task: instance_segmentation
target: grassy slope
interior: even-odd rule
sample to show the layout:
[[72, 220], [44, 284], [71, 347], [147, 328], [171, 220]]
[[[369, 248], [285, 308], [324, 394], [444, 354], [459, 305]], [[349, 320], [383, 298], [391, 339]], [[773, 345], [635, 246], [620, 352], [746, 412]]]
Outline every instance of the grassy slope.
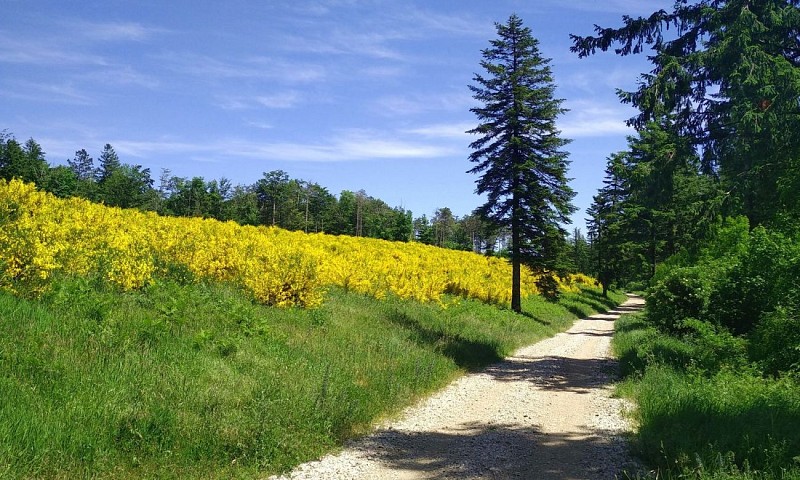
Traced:
[[384, 302], [334, 289], [319, 310], [277, 309], [255, 305], [232, 287], [159, 283], [142, 291], [122, 294], [82, 279], [60, 280], [48, 296], [34, 302], [0, 294], [0, 477], [95, 478], [160, 477], [244, 478], [281, 471], [337, 447], [344, 438], [366, 431], [374, 421], [441, 387], [466, 370], [484, 366], [519, 347], [567, 328], [578, 315], [613, 305], [593, 291], [564, 296], [558, 305], [531, 298], [524, 306], [528, 317], [476, 302], [460, 300], [447, 308], [393, 299]]

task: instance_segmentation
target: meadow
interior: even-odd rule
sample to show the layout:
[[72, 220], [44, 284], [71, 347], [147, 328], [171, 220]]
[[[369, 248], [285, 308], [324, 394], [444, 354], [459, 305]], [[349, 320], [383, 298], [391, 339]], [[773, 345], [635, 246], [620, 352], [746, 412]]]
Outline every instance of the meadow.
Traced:
[[609, 308], [622, 301], [621, 295], [603, 298], [594, 280], [583, 276], [559, 278], [561, 297], [554, 303], [536, 295], [534, 274], [525, 271], [524, 316], [508, 310], [510, 267], [501, 259], [410, 244], [297, 233], [200, 219], [170, 218], [93, 204], [79, 199], [60, 200], [21, 182], [0, 182], [0, 409], [0, 478], [251, 478], [282, 471], [339, 447], [345, 439], [368, 431], [374, 424], [469, 371], [478, 369], [528, 344], [566, 329], [576, 318]]

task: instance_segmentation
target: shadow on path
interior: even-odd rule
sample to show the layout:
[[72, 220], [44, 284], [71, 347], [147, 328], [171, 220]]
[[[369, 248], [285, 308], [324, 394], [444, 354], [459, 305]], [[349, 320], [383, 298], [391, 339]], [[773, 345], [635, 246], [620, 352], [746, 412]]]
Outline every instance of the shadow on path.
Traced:
[[531, 382], [545, 390], [578, 393], [587, 393], [592, 389], [602, 388], [611, 382], [617, 367], [616, 361], [612, 359], [577, 359], [559, 356], [546, 356], [541, 358], [519, 357], [512, 357], [503, 362], [489, 366], [483, 372], [492, 376], [495, 380], [503, 382]]
[[625, 439], [612, 432], [599, 430], [566, 434], [545, 434], [537, 429], [523, 429], [509, 425], [474, 423], [450, 432], [405, 432], [389, 430], [375, 433], [370, 441], [358, 446], [364, 455], [379, 461], [396, 472], [398, 478], [403, 478], [403, 472], [413, 473], [424, 478], [451, 479], [529, 479], [552, 480], [583, 479], [613, 479], [619, 473], [627, 451]]

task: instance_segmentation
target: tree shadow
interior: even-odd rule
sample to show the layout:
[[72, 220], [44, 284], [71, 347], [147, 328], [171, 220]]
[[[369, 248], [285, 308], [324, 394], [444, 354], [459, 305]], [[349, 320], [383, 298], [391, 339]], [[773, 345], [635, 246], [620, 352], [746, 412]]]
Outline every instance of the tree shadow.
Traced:
[[[566, 305], [565, 308], [571, 313], [580, 319], [584, 318], [585, 314], [584, 310], [583, 310], [577, 306], [573, 305]], [[599, 309], [586, 302], [579, 302], [586, 305], [592, 307], [595, 311]]]
[[[427, 432], [413, 432], [393, 430], [383, 430], [357, 441], [352, 447], [363, 457], [375, 460], [392, 470], [398, 479], [411, 474], [426, 478], [449, 479], [517, 479], [524, 478], [546, 480], [589, 479], [613, 479], [629, 461], [627, 440], [616, 431], [590, 429], [569, 433], [545, 433], [534, 427], [527, 428], [508, 424], [484, 423], [468, 423], [445, 431]], [[630, 463], [629, 470], [635, 469], [635, 464]]]
[[618, 369], [618, 362], [613, 359], [579, 359], [557, 356], [531, 357], [523, 356], [512, 356], [503, 361], [489, 366], [483, 372], [502, 382], [517, 382], [521, 381], [535, 383], [537, 387], [546, 390], [585, 394], [594, 389], [603, 388], [611, 383], [617, 375]]
[[624, 314], [638, 312], [643, 310], [643, 306], [637, 305], [620, 305], [606, 313], [613, 313]]
[[567, 331], [562, 334], [574, 336], [579, 336], [584, 335], [582, 336], [605, 337], [613, 337], [614, 333], [613, 331], [603, 332], [597, 333], [599, 332], [589, 332], [585, 331], [581, 332], [571, 332]]
[[612, 309], [617, 305], [615, 301], [608, 297], [603, 296], [602, 293], [592, 289], [581, 289], [581, 295], [585, 297], [589, 297], [600, 304], [606, 306], [605, 310]]
[[538, 323], [546, 326], [550, 326], [551, 322], [542, 319], [528, 312], [522, 311], [524, 312], [520, 312], [521, 314], [522, 315], [528, 318], [533, 320]]
[[474, 372], [488, 365], [499, 361], [503, 358], [499, 352], [498, 346], [466, 339], [425, 325], [417, 319], [401, 311], [394, 311], [388, 313], [386, 318], [393, 323], [407, 329], [411, 334], [410, 339], [420, 345], [432, 347], [451, 359], [460, 367]]

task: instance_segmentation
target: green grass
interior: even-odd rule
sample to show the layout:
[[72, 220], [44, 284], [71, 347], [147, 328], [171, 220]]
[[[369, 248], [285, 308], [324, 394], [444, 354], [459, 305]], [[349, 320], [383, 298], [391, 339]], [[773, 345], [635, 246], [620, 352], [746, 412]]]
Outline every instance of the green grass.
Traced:
[[84, 279], [63, 279], [41, 300], [24, 300], [0, 292], [0, 478], [251, 478], [282, 471], [338, 447], [344, 439], [366, 432], [374, 422], [440, 388], [464, 372], [482, 367], [522, 346], [566, 329], [580, 312], [611, 307], [616, 304], [592, 291], [564, 296], [562, 305], [531, 298], [524, 303], [525, 316], [473, 301], [459, 300], [446, 308], [395, 299], [381, 301], [332, 289], [324, 306], [316, 310], [276, 309], [256, 305], [234, 288], [218, 285], [182, 285], [164, 281], [137, 292], [122, 293]]
[[[731, 359], [739, 358], [720, 351], [716, 369], [701, 368], [709, 363], [708, 356], [717, 334], [708, 334], [700, 339], [684, 340], [662, 334], [647, 324], [641, 315], [630, 315], [619, 320], [613, 346], [628, 379], [619, 388], [622, 394], [633, 398], [638, 406], [634, 417], [638, 424], [635, 445], [639, 453], [654, 470], [650, 478], [727, 479], [800, 479], [800, 386], [795, 378], [765, 378], [757, 374], [756, 370]], [[717, 344], [726, 344], [731, 341], [724, 336]]]

